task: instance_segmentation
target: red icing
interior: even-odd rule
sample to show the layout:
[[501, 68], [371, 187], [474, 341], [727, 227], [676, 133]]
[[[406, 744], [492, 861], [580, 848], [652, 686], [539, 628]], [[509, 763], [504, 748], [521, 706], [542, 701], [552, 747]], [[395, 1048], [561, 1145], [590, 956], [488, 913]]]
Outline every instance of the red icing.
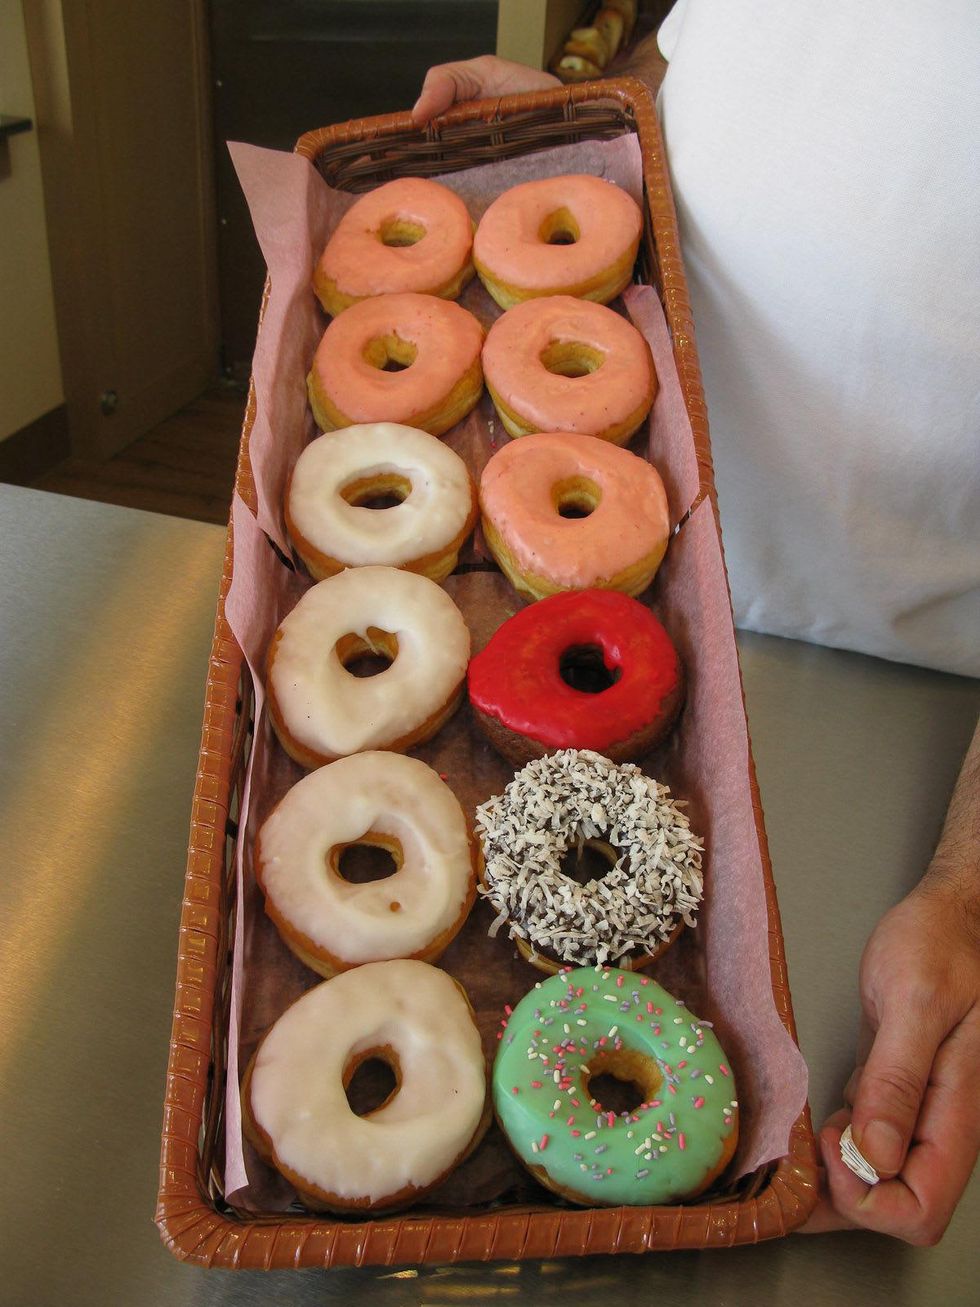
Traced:
[[[681, 670], [677, 654], [663, 626], [645, 606], [619, 591], [595, 589], [560, 593], [537, 602], [517, 613], [499, 628], [485, 648], [470, 661], [468, 674], [469, 696], [475, 707], [507, 728], [551, 748], [586, 748], [601, 752], [647, 726], [660, 715], [663, 699], [678, 686]], [[608, 671], [619, 670], [619, 681], [596, 694], [574, 689], [561, 677], [560, 657], [575, 646], [599, 646]]]

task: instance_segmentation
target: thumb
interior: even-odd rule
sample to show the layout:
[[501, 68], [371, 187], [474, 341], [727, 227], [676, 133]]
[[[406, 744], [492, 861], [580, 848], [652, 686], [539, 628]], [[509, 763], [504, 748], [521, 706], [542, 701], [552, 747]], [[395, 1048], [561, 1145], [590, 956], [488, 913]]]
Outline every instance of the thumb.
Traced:
[[424, 125], [451, 107], [457, 98], [462, 98], [456, 67], [452, 65], [441, 65], [430, 68], [425, 77], [419, 97], [412, 110], [413, 121], [418, 127]]
[[913, 1135], [935, 1055], [945, 1033], [938, 1022], [931, 1023], [921, 1014], [915, 1015], [907, 1008], [901, 1012], [887, 1010], [876, 1034], [856, 1090], [851, 1117], [852, 1136], [855, 1146], [882, 1178], [893, 1178], [901, 1169]]

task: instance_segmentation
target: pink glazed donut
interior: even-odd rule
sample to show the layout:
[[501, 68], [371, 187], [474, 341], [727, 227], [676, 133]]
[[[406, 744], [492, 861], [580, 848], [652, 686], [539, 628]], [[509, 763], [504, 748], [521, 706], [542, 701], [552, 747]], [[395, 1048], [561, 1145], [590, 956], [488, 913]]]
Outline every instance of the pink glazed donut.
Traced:
[[528, 300], [505, 313], [490, 329], [483, 351], [483, 367], [488, 388], [508, 434], [515, 438], [542, 431], [564, 431], [593, 436], [620, 445], [627, 441], [649, 412], [658, 386], [649, 347], [641, 334], [630, 322], [604, 306], [564, 295]]
[[505, 445], [487, 463], [480, 482], [480, 501], [484, 534], [492, 554], [514, 587], [528, 598], [537, 599], [562, 591], [605, 587], [636, 596], [649, 585], [665, 553], [670, 531], [667, 499], [660, 476], [650, 463], [622, 448], [588, 436], [566, 433], [539, 433]]
[[505, 192], [489, 206], [478, 226], [473, 245], [474, 267], [490, 294], [505, 310], [528, 298], [565, 294], [606, 304], [629, 284], [642, 230], [642, 217], [635, 200], [611, 182], [589, 175], [570, 175], [527, 182]]
[[454, 300], [474, 274], [472, 259], [473, 224], [464, 202], [445, 186], [422, 178], [406, 178], [389, 182], [359, 199], [344, 215], [327, 244], [314, 272], [314, 289], [325, 310], [333, 316], [362, 299], [386, 293], [417, 292]]
[[440, 436], [465, 417], [479, 401], [483, 383], [481, 356], [484, 332], [476, 318], [457, 304], [429, 295], [403, 293], [378, 296], [357, 302], [329, 324], [316, 351], [308, 381], [310, 403], [320, 430], [329, 431], [363, 423], [395, 422]]

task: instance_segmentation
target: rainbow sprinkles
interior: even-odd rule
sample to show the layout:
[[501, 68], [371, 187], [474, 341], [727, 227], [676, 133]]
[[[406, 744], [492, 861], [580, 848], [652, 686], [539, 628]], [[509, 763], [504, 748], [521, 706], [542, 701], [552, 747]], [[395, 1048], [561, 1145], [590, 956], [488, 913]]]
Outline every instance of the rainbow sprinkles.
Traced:
[[[548, 1187], [580, 1203], [656, 1205], [701, 1194], [727, 1166], [737, 1143], [738, 1107], [734, 1079], [725, 1055], [710, 1026], [648, 977], [599, 966], [563, 971], [534, 987], [506, 1019], [493, 1071], [493, 1100], [498, 1120], [518, 1158]], [[605, 1108], [591, 1086], [601, 1075], [634, 1087], [637, 1104], [619, 1112]]]

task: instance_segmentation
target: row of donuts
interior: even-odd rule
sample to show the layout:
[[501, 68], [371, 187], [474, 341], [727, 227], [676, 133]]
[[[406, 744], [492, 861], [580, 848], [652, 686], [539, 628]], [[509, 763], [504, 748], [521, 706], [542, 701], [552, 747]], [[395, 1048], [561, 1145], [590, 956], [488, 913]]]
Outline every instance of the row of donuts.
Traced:
[[623, 445], [650, 412], [656, 392], [656, 379], [649, 348], [637, 328], [609, 308], [565, 294], [532, 299], [505, 312], [485, 334], [477, 317], [457, 304], [415, 293], [398, 293], [361, 301], [329, 324], [315, 353], [307, 384], [312, 413], [322, 432], [385, 419], [443, 435], [469, 414], [481, 399], [484, 381], [507, 433], [514, 438], [539, 431], [565, 430]]
[[[736, 1149], [738, 1109], [730, 1067], [712, 1029], [648, 977], [610, 967], [566, 969], [535, 986], [506, 1016], [489, 1089], [481, 1038], [469, 999], [457, 981], [438, 967], [411, 959], [366, 964], [309, 989], [272, 1026], [249, 1065], [242, 1086], [243, 1122], [247, 1136], [264, 1158], [290, 1180], [308, 1208], [367, 1215], [394, 1211], [423, 1199], [475, 1150], [495, 1116], [516, 1156], [539, 1182], [566, 1199], [585, 1205], [656, 1205], [698, 1195], [722, 1173]], [[374, 1110], [362, 1116], [351, 1109], [346, 1090], [357, 1071], [371, 1060], [384, 1060], [394, 1078], [394, 1090]], [[610, 1079], [634, 1083], [638, 1100], [618, 1113], [598, 1102], [593, 1087]]]
[[[544, 943], [565, 959], [584, 953], [600, 960], [595, 972], [562, 972], [526, 997], [509, 1020], [494, 1067], [493, 1108], [517, 1155], [543, 1183], [578, 1202], [661, 1202], [699, 1192], [723, 1169], [735, 1145], [736, 1102], [703, 1091], [676, 1102], [682, 1079], [730, 1075], [713, 1035], [687, 1013], [675, 1019], [672, 999], [648, 980], [602, 965], [650, 942], [669, 942], [700, 898], [700, 846], [664, 786], [588, 751], [533, 744], [530, 763], [476, 814], [482, 854], [449, 787], [420, 761], [357, 741], [357, 726], [383, 724], [383, 749], [403, 751], [439, 729], [458, 703], [469, 654], [469, 633], [448, 595], [424, 576], [447, 574], [476, 512], [472, 484], [463, 466], [466, 509], [449, 542], [395, 568], [324, 557], [350, 569], [312, 588], [278, 631], [269, 655], [269, 700], [275, 729], [292, 756], [315, 771], [291, 790], [261, 830], [254, 861], [270, 915], [294, 953], [329, 979], [294, 1004], [265, 1037], [243, 1085], [246, 1130], [264, 1156], [286, 1174], [309, 1205], [334, 1210], [387, 1210], [421, 1198], [476, 1146], [490, 1118], [478, 1035], [466, 997], [455, 981], [431, 965], [459, 929], [474, 899], [476, 873], [498, 913], [491, 934], [507, 919], [525, 955], [542, 966]], [[598, 668], [560, 664], [563, 652], [599, 648], [604, 670], [610, 654], [602, 633], [630, 631], [642, 613], [665, 645], [676, 683], [676, 656], [652, 615], [621, 593], [558, 594], [511, 619], [470, 666], [471, 697], [481, 658], [485, 682], [524, 685], [526, 703], [541, 705], [540, 667], [561, 671], [566, 700], [609, 699], [612, 686], [578, 685]], [[334, 489], [353, 517], [385, 519], [383, 535], [395, 513], [366, 513], [365, 500], [387, 494], [408, 504], [418, 475], [359, 444], [357, 434], [339, 433], [314, 444], [347, 443], [349, 459]], [[551, 1025], [539, 988], [555, 986], [549, 1005], [560, 1016], [588, 991], [613, 1000], [626, 981], [633, 1004], [649, 985], [636, 1020], [643, 1028], [625, 1038], [602, 1007], [592, 1032], [588, 1000], [575, 1004], [575, 1035], [553, 1046], [554, 1075], [537, 1029], [529, 1037], [520, 1025]], [[560, 858], [574, 840], [597, 843], [614, 829], [620, 854], [597, 899], [562, 874]], [[396, 1089], [370, 1117], [353, 1114], [343, 1092], [362, 1061], [379, 1055], [393, 1070]], [[389, 851], [398, 870], [386, 881], [352, 887], [340, 875], [339, 858], [350, 844], [374, 844]], [[560, 510], [597, 491], [596, 474], [557, 476], [546, 460], [540, 477], [551, 493], [548, 515], [579, 529], [588, 519], [563, 518]], [[602, 1074], [644, 1085], [643, 1101], [619, 1113], [602, 1109], [589, 1084]], [[286, 719], [308, 724], [325, 705], [333, 716], [336, 750], [324, 754], [296, 739]], [[393, 661], [387, 675], [352, 683], [344, 664], [367, 650]], [[446, 701], [416, 694], [438, 664], [459, 682]], [[549, 642], [535, 644], [536, 620], [550, 606], [556, 610]], [[640, 896], [624, 845], [651, 874]], [[515, 759], [510, 730], [492, 741]], [[404, 341], [396, 334], [383, 348], [394, 358]], [[635, 593], [644, 587], [634, 573], [620, 586]], [[612, 666], [643, 662], [611, 651]], [[693, 1062], [694, 1047], [707, 1049], [705, 1067]], [[568, 930], [569, 907], [580, 911], [580, 923]], [[580, 535], [569, 555], [589, 552]], [[670, 1112], [655, 1121], [668, 1091]], [[324, 684], [323, 645], [331, 650]], [[367, 1183], [354, 1179], [367, 1162]], [[643, 751], [634, 738], [627, 755]]]
[[286, 488], [285, 520], [292, 543], [312, 576], [320, 581], [349, 567], [378, 564], [402, 567], [440, 582], [453, 571], [480, 509], [484, 539], [502, 571], [525, 598], [536, 599], [562, 591], [600, 587], [637, 595], [648, 587], [666, 551], [670, 530], [667, 498], [658, 472], [647, 460], [595, 439], [562, 432], [543, 432], [503, 446], [491, 456], [480, 476], [479, 494], [463, 459], [443, 443], [421, 431], [395, 423], [358, 424], [314, 439], [297, 458]]
[[630, 281], [642, 231], [642, 214], [633, 200], [615, 185], [593, 176], [573, 174], [527, 182], [501, 193], [475, 226], [463, 201], [446, 186], [421, 178], [405, 178], [386, 183], [358, 199], [339, 221], [314, 269], [313, 287], [325, 311], [334, 318], [354, 304], [383, 294], [409, 292], [456, 300], [475, 273], [504, 310], [528, 298], [564, 294], [608, 304]]
[[[634, 201], [613, 184], [589, 175], [528, 182], [502, 194], [486, 211], [477, 229], [470, 263], [470, 218], [461, 200], [444, 186], [417, 178], [391, 182], [358, 201], [344, 216], [319, 261], [314, 284], [323, 305], [333, 316], [316, 351], [307, 382], [312, 413], [322, 431], [383, 420], [403, 423], [441, 436], [470, 412], [481, 397], [484, 379], [503, 424], [512, 437], [539, 431], [570, 431], [624, 444], [646, 416], [656, 393], [656, 376], [645, 339], [628, 321], [604, 306], [629, 283], [640, 235], [641, 215]], [[486, 333], [475, 315], [451, 302], [473, 274], [474, 264], [485, 286], [505, 312]]]

